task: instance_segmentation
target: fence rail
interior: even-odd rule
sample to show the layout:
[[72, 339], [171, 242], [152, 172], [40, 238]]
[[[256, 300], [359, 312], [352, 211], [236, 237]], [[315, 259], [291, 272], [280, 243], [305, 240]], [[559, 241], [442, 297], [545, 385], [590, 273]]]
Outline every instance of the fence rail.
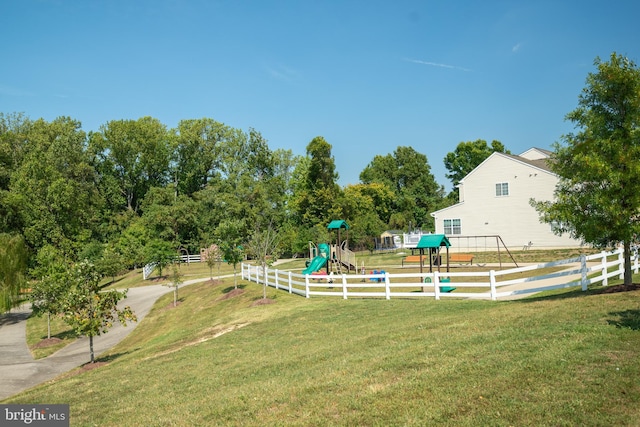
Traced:
[[[622, 278], [624, 271], [624, 257], [621, 249], [587, 256], [505, 270], [476, 272], [393, 273], [383, 272], [374, 274], [304, 275], [294, 272], [268, 268], [264, 270], [259, 266], [245, 263], [240, 264], [243, 279], [309, 298], [313, 296], [333, 296], [345, 299], [351, 298], [374, 297], [389, 299], [393, 297], [429, 297], [438, 300], [445, 297], [488, 299], [495, 300], [548, 290], [580, 286], [585, 291], [590, 284], [600, 283], [607, 287], [609, 278], [616, 277]], [[633, 271], [637, 273], [639, 268], [638, 258], [634, 257]], [[559, 269], [559, 271], [540, 274], [541, 269]], [[446, 292], [446, 287], [455, 287], [455, 292]]]
[[[201, 262], [201, 257], [199, 253], [194, 255], [184, 255], [176, 256], [174, 261], [178, 261], [184, 263]], [[151, 275], [152, 272], [157, 268], [158, 264], [154, 262], [145, 265], [142, 270], [143, 276], [143, 280], [147, 280]]]

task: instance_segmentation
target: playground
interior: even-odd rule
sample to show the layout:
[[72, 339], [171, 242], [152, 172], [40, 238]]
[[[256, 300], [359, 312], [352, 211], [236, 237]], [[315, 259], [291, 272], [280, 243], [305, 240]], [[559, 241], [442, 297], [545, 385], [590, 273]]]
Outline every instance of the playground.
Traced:
[[[543, 290], [579, 286], [585, 289], [591, 283], [602, 282], [604, 286], [610, 277], [619, 276], [622, 272], [622, 254], [618, 251], [597, 253], [593, 250], [582, 248], [563, 251], [569, 258], [533, 263], [521, 261], [533, 258], [534, 252], [527, 248], [515, 253], [497, 244], [496, 251], [466, 252], [456, 251], [447, 235], [430, 234], [422, 235], [410, 251], [390, 252], [371, 254], [357, 254], [349, 249], [348, 240], [349, 225], [343, 220], [332, 220], [327, 227], [335, 236], [331, 242], [309, 242], [309, 258], [300, 270], [292, 265], [285, 265], [265, 270], [247, 263], [242, 265], [242, 278], [308, 297], [315, 295], [349, 297], [430, 297], [438, 300], [444, 297], [475, 298], [496, 300], [523, 296]], [[289, 269], [285, 276], [281, 273], [285, 268]]]

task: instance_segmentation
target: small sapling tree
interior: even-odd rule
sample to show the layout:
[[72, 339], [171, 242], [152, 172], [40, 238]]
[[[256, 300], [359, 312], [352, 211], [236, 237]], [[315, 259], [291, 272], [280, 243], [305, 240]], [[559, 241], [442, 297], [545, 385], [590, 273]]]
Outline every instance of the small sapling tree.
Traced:
[[64, 300], [64, 320], [80, 335], [89, 336], [90, 357], [91, 364], [95, 362], [93, 343], [93, 337], [105, 333], [113, 326], [113, 322], [117, 320], [124, 326], [130, 321], [137, 321], [137, 317], [128, 305], [121, 310], [116, 306], [120, 300], [126, 297], [127, 291], [112, 290], [108, 291], [101, 291], [99, 284], [101, 277], [93, 264], [85, 261], [75, 265], [71, 272], [71, 286]]
[[174, 307], [178, 306], [177, 305], [178, 297], [178, 291], [179, 285], [183, 283], [182, 279], [182, 275], [180, 272], [176, 263], [175, 262], [172, 266], [171, 280], [171, 284], [174, 289]]

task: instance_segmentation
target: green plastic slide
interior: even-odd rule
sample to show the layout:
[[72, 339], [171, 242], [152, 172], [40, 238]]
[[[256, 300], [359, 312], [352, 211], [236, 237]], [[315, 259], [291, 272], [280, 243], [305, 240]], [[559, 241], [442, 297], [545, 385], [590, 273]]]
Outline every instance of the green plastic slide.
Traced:
[[314, 272], [318, 271], [323, 268], [326, 264], [329, 257], [329, 253], [330, 249], [328, 245], [323, 243], [323, 244], [318, 245], [319, 255], [313, 258], [307, 268], [302, 271], [302, 274], [310, 274]]

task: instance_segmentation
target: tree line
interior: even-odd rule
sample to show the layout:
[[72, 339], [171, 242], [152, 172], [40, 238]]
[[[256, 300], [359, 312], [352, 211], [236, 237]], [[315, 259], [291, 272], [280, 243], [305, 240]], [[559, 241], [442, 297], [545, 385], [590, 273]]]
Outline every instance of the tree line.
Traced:
[[309, 240], [323, 240], [325, 226], [331, 219], [340, 218], [352, 223], [352, 243], [361, 249], [370, 245], [368, 241], [386, 228], [403, 229], [411, 224], [433, 229], [430, 213], [446, 204], [444, 189], [435, 180], [426, 156], [411, 147], [400, 146], [391, 154], [375, 156], [360, 174], [361, 183], [343, 188], [339, 186], [330, 144], [323, 137], [315, 137], [307, 146], [306, 156], [294, 156], [290, 150], [271, 150], [261, 134], [253, 128], [246, 132], [207, 118], [183, 120], [172, 130], [156, 119], [147, 116], [136, 120], [115, 120], [102, 125], [98, 131], [86, 133], [79, 122], [69, 117], [61, 117], [49, 122], [42, 119], [32, 120], [22, 114], [0, 114], [0, 232], [21, 236], [32, 255], [29, 266], [36, 267], [45, 262], [42, 253], [68, 260], [115, 258], [125, 267], [137, 267], [147, 262], [149, 248], [162, 242], [175, 250], [183, 248], [193, 253], [211, 244], [228, 239], [247, 242], [255, 231], [255, 224], [268, 219], [282, 235], [281, 251], [288, 254], [303, 253]]

